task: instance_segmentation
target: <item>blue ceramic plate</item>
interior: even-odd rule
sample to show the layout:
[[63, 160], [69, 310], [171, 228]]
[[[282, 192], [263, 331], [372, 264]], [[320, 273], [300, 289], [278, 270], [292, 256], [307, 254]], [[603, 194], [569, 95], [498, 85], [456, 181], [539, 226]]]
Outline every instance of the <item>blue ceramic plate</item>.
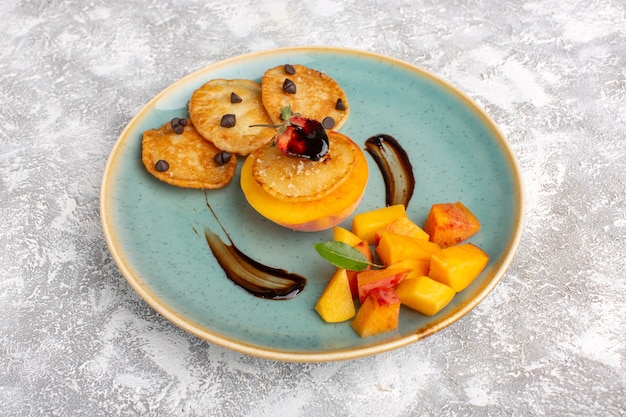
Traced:
[[[132, 287], [155, 310], [181, 328], [209, 342], [250, 355], [285, 361], [331, 361], [370, 355], [410, 344], [445, 328], [470, 311], [494, 288], [511, 262], [519, 242], [523, 226], [524, 206], [522, 176], [510, 147], [491, 119], [464, 94], [434, 75], [399, 60], [367, 52], [336, 48], [296, 47], [252, 53], [213, 64], [178, 81], [150, 101], [128, 124], [113, 148], [104, 173], [101, 192], [101, 214], [104, 233], [113, 258]], [[340, 131], [362, 145], [373, 134], [386, 133], [396, 138], [409, 153], [416, 179], [415, 193], [407, 209], [411, 219], [422, 225], [432, 203], [462, 201], [482, 221], [481, 231], [470, 240], [490, 254], [490, 262], [482, 274], [435, 317], [426, 317], [403, 307], [398, 330], [369, 338], [360, 338], [347, 323], [326, 324], [313, 309], [334, 268], [316, 254], [313, 244], [332, 239], [332, 231], [308, 233], [289, 231], [262, 218], [248, 205], [240, 189], [238, 174], [224, 190], [206, 191], [177, 188], [155, 180], [143, 167], [140, 156], [142, 132], [187, 115], [186, 105], [193, 91], [212, 78], [246, 78], [259, 81], [266, 68], [294, 62], [328, 73], [344, 88], [351, 106], [350, 117]], [[203, 231], [207, 228], [224, 236], [207, 206], [207, 198], [238, 249], [265, 265], [282, 268], [308, 278], [304, 291], [294, 299], [278, 301], [257, 298], [236, 286], [227, 278], [208, 247]], [[371, 178], [357, 213], [385, 206], [385, 188], [379, 169], [368, 155]], [[350, 217], [341, 226], [351, 228]]]

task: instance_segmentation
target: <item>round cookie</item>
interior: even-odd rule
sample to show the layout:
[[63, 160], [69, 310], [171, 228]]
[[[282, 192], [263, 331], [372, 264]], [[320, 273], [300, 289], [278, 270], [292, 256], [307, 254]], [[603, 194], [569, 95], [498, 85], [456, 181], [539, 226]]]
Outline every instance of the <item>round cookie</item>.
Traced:
[[193, 93], [189, 103], [189, 114], [192, 122], [200, 134], [220, 149], [239, 155], [246, 155], [258, 148], [269, 143], [274, 137], [276, 130], [269, 127], [260, 127], [251, 125], [270, 125], [272, 122], [263, 105], [261, 97], [261, 85], [251, 80], [239, 79], [228, 80], [222, 79], [215, 79], [206, 83]]
[[214, 189], [224, 187], [233, 178], [237, 162], [236, 157], [226, 154], [201, 136], [187, 119], [176, 118], [157, 129], [148, 130], [143, 133], [142, 144], [142, 160], [145, 167], [154, 177], [171, 185], [187, 188], [206, 189]]
[[346, 94], [336, 81], [324, 73], [301, 65], [291, 65], [287, 64], [268, 69], [264, 74], [261, 82], [263, 104], [274, 124], [282, 123], [280, 108], [290, 105], [293, 113], [299, 113], [305, 117], [317, 120], [323, 124], [326, 129], [338, 130], [347, 120], [350, 110]]
[[317, 161], [306, 160], [302, 158], [285, 156], [277, 147], [268, 147], [260, 148], [251, 155], [252, 163], [252, 175], [263, 190], [273, 197], [282, 201], [301, 202], [319, 199], [341, 185], [348, 177], [362, 151], [351, 141], [346, 139], [337, 132], [330, 132], [332, 140], [329, 152]]

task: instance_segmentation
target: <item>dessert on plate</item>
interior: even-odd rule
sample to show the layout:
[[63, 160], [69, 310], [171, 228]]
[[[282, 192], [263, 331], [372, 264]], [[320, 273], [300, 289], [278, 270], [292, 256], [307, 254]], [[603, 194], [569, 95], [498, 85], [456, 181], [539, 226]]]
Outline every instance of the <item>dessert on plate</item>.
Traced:
[[318, 231], [333, 227], [349, 216], [357, 207], [366, 188], [368, 177], [368, 166], [363, 152], [350, 138], [336, 131], [326, 131], [318, 121], [297, 116], [288, 117], [281, 127], [276, 138], [276, 146], [259, 148], [247, 157], [242, 168], [240, 181], [242, 190], [249, 204], [262, 215], [275, 223], [295, 230], [306, 231]]
[[325, 73], [300, 65], [285, 64], [268, 69], [261, 77], [261, 83], [244, 79], [212, 79], [193, 92], [189, 102], [189, 118], [176, 119], [158, 129], [144, 132], [142, 143], [142, 159], [147, 170], [157, 178], [172, 185], [183, 187], [210, 189], [225, 187], [234, 175], [238, 156], [244, 160], [241, 171], [240, 186], [249, 204], [262, 216], [282, 226], [301, 231], [320, 231], [334, 226], [349, 216], [358, 206], [367, 185], [368, 167], [363, 151], [349, 137], [337, 131], [347, 120], [350, 110], [346, 94], [336, 81]]

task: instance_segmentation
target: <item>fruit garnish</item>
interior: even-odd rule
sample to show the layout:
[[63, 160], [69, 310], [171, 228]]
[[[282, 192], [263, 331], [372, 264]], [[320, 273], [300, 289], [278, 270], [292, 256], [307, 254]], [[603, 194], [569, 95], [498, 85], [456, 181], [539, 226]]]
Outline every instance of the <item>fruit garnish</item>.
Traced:
[[[274, 143], [282, 153], [288, 156], [297, 157], [314, 161], [320, 160], [329, 150], [329, 141], [327, 133], [323, 125], [319, 121], [301, 116], [299, 113], [292, 113], [291, 106], [281, 107], [281, 116], [283, 123], [278, 125], [274, 125], [278, 130]], [[253, 125], [256, 126], [265, 126], [263, 125]]]

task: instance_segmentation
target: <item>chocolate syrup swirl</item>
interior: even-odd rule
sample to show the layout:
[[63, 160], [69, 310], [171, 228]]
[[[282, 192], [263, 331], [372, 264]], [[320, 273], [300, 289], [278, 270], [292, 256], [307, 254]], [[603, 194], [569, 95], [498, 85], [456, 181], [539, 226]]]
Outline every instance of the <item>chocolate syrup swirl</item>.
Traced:
[[301, 292], [306, 284], [306, 279], [296, 274], [290, 273], [284, 270], [267, 266], [256, 261], [243, 253], [230, 241], [230, 245], [226, 244], [212, 231], [205, 229], [205, 237], [212, 252], [229, 279], [252, 295], [260, 298], [277, 300], [294, 298]]
[[380, 170], [384, 180], [386, 191], [386, 206], [402, 204], [407, 208], [413, 194], [415, 185], [415, 180], [411, 163], [407, 154], [395, 138], [386, 134], [379, 134], [369, 138], [365, 143], [365, 147], [367, 151], [373, 158]]
[[[205, 238], [214, 256], [229, 279], [249, 293], [259, 298], [275, 300], [284, 300], [294, 298], [302, 292], [307, 282], [306, 278], [282, 269], [267, 266], [251, 258], [239, 250], [234, 244], [230, 236], [220, 222], [220, 226], [231, 244], [226, 244], [220, 237], [209, 229], [205, 229]], [[215, 218], [219, 222], [207, 199], [207, 205]]]

